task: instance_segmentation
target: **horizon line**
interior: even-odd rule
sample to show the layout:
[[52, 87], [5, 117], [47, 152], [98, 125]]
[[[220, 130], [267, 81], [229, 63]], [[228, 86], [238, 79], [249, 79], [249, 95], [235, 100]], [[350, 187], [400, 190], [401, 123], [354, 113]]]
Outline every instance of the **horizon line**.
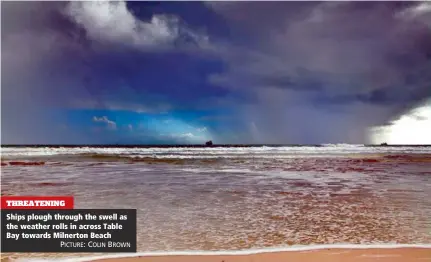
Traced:
[[339, 143], [324, 143], [322, 144], [214, 144], [210, 145], [200, 144], [0, 144], [0, 147], [261, 147], [265, 146], [282, 147], [284, 146], [289, 147], [322, 147], [334, 145], [340, 145], [338, 146], [347, 145], [357, 146], [374, 147], [426, 147], [431, 146], [431, 144], [361, 144]]

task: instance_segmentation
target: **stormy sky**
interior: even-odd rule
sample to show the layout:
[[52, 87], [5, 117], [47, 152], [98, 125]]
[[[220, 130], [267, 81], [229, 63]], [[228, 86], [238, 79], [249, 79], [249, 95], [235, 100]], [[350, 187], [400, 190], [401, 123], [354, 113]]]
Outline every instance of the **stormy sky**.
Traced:
[[[374, 143], [369, 131], [390, 127], [408, 116], [416, 122], [406, 124], [416, 130], [398, 129], [399, 137], [415, 136], [415, 132], [429, 130], [431, 117], [431, 3], [427, 2], [137, 2], [1, 2], [1, 144], [145, 144], [202, 143], [210, 139], [217, 143], [317, 144], [328, 143]], [[398, 139], [379, 133], [380, 140]], [[425, 136], [414, 143], [426, 143]], [[424, 109], [419, 113], [414, 109], [419, 106]]]

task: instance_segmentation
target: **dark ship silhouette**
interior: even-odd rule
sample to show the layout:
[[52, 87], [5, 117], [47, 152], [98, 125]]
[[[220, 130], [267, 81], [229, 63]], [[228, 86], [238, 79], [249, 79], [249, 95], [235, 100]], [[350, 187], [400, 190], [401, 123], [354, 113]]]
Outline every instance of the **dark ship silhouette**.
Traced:
[[212, 146], [213, 144], [214, 143], [210, 140], [211, 141], [208, 141], [204, 144], [207, 146]]

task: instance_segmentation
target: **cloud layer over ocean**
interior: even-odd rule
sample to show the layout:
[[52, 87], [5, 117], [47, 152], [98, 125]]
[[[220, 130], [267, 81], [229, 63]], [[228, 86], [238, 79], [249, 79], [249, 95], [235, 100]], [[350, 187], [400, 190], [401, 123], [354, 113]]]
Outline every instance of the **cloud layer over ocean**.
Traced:
[[[386, 125], [431, 97], [431, 4], [427, 2], [186, 2], [172, 2], [99, 2], [5, 2], [1, 4], [2, 26], [2, 143], [200, 143], [210, 138], [220, 143], [366, 143], [370, 141], [369, 127]], [[157, 125], [169, 120], [171, 124]], [[100, 129], [102, 121], [106, 129]]]

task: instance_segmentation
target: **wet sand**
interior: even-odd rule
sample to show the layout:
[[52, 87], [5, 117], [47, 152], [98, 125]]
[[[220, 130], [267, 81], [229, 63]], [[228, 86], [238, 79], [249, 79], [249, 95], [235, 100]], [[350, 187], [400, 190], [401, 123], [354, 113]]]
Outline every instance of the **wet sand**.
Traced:
[[175, 262], [264, 262], [268, 261], [275, 262], [298, 261], [305, 262], [369, 262], [373, 261], [386, 262], [405, 262], [416, 261], [420, 262], [431, 261], [431, 248], [398, 248], [394, 249], [332, 249], [282, 252], [266, 253], [247, 255], [204, 255], [176, 256], [155, 256], [124, 258], [116, 258], [93, 260], [100, 262]]

